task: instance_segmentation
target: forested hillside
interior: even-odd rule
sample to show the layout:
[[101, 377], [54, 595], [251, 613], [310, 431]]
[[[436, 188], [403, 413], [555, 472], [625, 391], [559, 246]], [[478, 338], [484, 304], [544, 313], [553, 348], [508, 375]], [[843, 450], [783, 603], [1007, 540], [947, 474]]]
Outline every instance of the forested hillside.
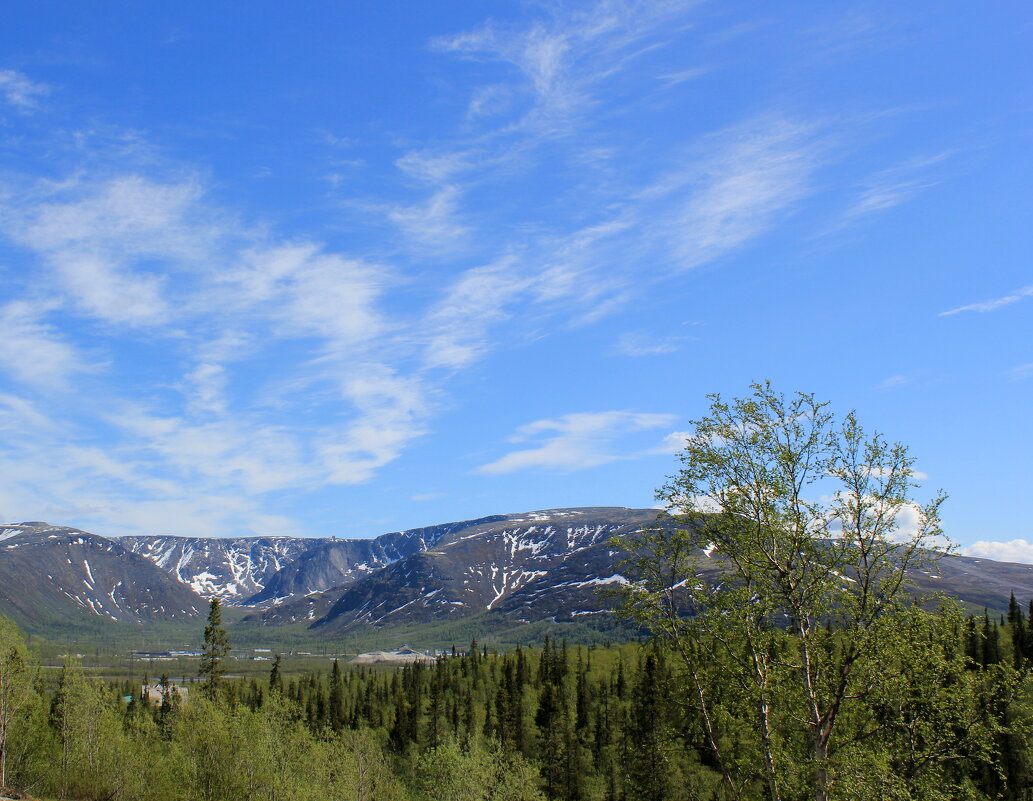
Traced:
[[[0, 751], [5, 749], [7, 784], [45, 799], [152, 801], [329, 800], [408, 801], [496, 799], [500, 801], [685, 801], [729, 798], [690, 699], [691, 685], [675, 659], [659, 645], [585, 648], [550, 642], [543, 648], [491, 654], [475, 643], [430, 665], [417, 664], [394, 670], [332, 663], [326, 673], [292, 675], [278, 660], [264, 681], [223, 680], [211, 696], [193, 682], [184, 701], [170, 687], [160, 704], [141, 699], [139, 682], [114, 685], [91, 679], [70, 665], [51, 687], [25, 652], [12, 628], [4, 623], [0, 683]], [[1023, 799], [1033, 787], [1033, 755], [1028, 744], [1033, 701], [1030, 667], [1033, 627], [1016, 605], [1009, 623], [916, 613], [905, 634], [922, 644], [898, 656], [878, 693], [853, 714], [843, 741], [849, 753], [837, 762], [836, 798]], [[749, 710], [731, 682], [716, 707], [723, 740], [734, 745], [734, 759], [754, 777], [738, 789], [743, 800], [768, 798]], [[780, 748], [791, 755], [802, 749], [806, 729], [784, 719], [777, 733]]]

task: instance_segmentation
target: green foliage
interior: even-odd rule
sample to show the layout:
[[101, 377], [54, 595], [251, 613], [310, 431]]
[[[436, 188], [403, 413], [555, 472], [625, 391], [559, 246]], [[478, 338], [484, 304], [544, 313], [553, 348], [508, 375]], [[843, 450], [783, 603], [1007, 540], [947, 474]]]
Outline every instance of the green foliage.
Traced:
[[[709, 755], [730, 798], [747, 798], [758, 792], [772, 801], [800, 796], [824, 801], [873, 784], [874, 759], [852, 760], [859, 742], [871, 737], [895, 692], [918, 686], [901, 678], [906, 664], [939, 665], [948, 635], [917, 636], [933, 617], [910, 607], [913, 598], [905, 591], [908, 574], [934, 558], [940, 547], [939, 509], [943, 495], [923, 505], [914, 500], [914, 461], [905, 447], [864, 431], [852, 412], [839, 419], [810, 394], [785, 397], [766, 384], [754, 384], [748, 396], [727, 402], [714, 394], [708, 414], [694, 423], [681, 457], [682, 469], [657, 495], [666, 505], [658, 527], [618, 542], [629, 554], [626, 566], [637, 580], [620, 590], [626, 613], [676, 650]], [[909, 732], [910, 763], [903, 767], [898, 751], [884, 764], [911, 796], [919, 792], [918, 776], [935, 774], [933, 767], [960, 758], [954, 747], [931, 736], [922, 717], [910, 718], [902, 707], [895, 726]], [[946, 696], [930, 700], [943, 716], [933, 726], [965, 726], [969, 719]], [[984, 633], [982, 665], [999, 663], [996, 629]], [[940, 666], [952, 676], [965, 674], [956, 658]], [[866, 764], [863, 782], [851, 772], [856, 764]], [[960, 654], [960, 625], [950, 633]], [[971, 736], [985, 739], [990, 733], [977, 727]], [[901, 627], [910, 627], [914, 639], [900, 637]]]
[[0, 788], [7, 786], [7, 769], [12, 743], [17, 751], [20, 718], [30, 711], [31, 706], [30, 685], [31, 677], [23, 638], [13, 623], [4, 618], [0, 618]]
[[204, 681], [205, 690], [209, 697], [213, 697], [221, 677], [226, 673], [222, 663], [230, 648], [228, 635], [222, 624], [220, 600], [216, 597], [211, 599], [206, 628], [204, 629], [202, 653], [199, 668], [199, 675]]
[[429, 801], [445, 798], [455, 801], [544, 801], [545, 797], [538, 788], [539, 780], [537, 772], [517, 754], [505, 755], [499, 747], [486, 748], [476, 743], [465, 750], [453, 740], [426, 751], [414, 764], [414, 786], [419, 798]]
[[[589, 649], [550, 642], [542, 649], [485, 654], [480, 645], [433, 663], [388, 670], [339, 664], [335, 672], [284, 675], [281, 690], [270, 692], [265, 682], [225, 679], [215, 699], [194, 692], [182, 703], [140, 703], [130, 685], [90, 680], [79, 667], [68, 665], [55, 687], [45, 687], [26, 653], [27, 685], [10, 736], [9, 783], [40, 798], [124, 801], [314, 801], [319, 798], [370, 801], [428, 801], [436, 798], [511, 801], [706, 801], [729, 798], [696, 707], [685, 702], [694, 687], [678, 654], [661, 643]], [[834, 799], [1022, 799], [1032, 789], [1030, 745], [1033, 688], [1028, 670], [1013, 667], [1010, 624], [1001, 630], [1002, 659], [986, 666], [970, 657], [969, 623], [949, 606], [934, 614], [914, 608], [899, 610], [880, 640], [880, 671], [864, 703], [844, 711], [831, 766]], [[716, 650], [707, 661], [717, 737], [730, 765], [750, 778], [743, 782], [742, 799], [768, 798], [753, 710]], [[784, 798], [802, 798], [807, 792], [806, 749], [794, 733], [800, 724], [790, 716], [774, 715], [773, 728]], [[845, 631], [831, 640], [845, 648]], [[799, 759], [799, 771], [783, 767]]]

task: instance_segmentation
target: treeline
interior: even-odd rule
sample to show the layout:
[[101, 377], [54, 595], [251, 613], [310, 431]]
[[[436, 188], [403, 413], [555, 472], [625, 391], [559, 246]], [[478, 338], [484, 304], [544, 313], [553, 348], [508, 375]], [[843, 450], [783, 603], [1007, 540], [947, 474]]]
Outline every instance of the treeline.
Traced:
[[395, 753], [385, 726], [351, 728], [322, 722], [310, 709], [310, 698], [328, 691], [326, 678], [293, 679], [280, 686], [276, 676], [262, 685], [223, 679], [210, 693], [199, 683], [191, 684], [184, 700], [164, 676], [160, 703], [153, 703], [140, 693], [140, 687], [89, 679], [76, 665], [64, 668], [55, 687], [48, 687], [13, 624], [0, 617], [0, 786], [30, 794], [34, 798], [85, 801], [423, 801], [434, 799], [518, 801], [543, 800], [537, 769], [514, 753], [505, 753], [496, 743], [481, 737], [463, 743], [443, 738], [436, 748]]
[[[56, 687], [46, 687], [12, 625], [0, 624], [0, 743], [7, 783], [40, 798], [144, 801], [358, 799], [362, 801], [484, 800], [643, 801], [718, 800], [726, 797], [680, 662], [659, 646], [567, 647], [561, 642], [497, 655], [476, 644], [430, 664], [415, 663], [394, 671], [333, 663], [326, 674], [285, 675], [278, 661], [265, 681], [222, 680], [212, 693], [194, 683], [183, 702], [166, 679], [160, 705], [141, 697], [139, 686], [90, 681], [77, 667], [65, 668]], [[1033, 622], [1013, 603], [1008, 620], [915, 614], [899, 633], [906, 640], [934, 639], [940, 657], [917, 664], [900, 664], [879, 696], [875, 728], [859, 733], [850, 753], [870, 778], [865, 785], [835, 787], [832, 797], [1025, 799], [1033, 787], [1033, 704], [1030, 669]], [[737, 742], [735, 759], [750, 760], [750, 738], [739, 726], [738, 699], [730, 682], [727, 697], [715, 699], [725, 740]], [[760, 779], [746, 797], [767, 797]]]
[[463, 750], [488, 748], [519, 765], [535, 768], [534, 784], [550, 799], [666, 799], [694, 797], [700, 787], [709, 787], [714, 780], [689, 732], [690, 723], [678, 704], [679, 683], [664, 649], [631, 645], [613, 649], [573, 647], [547, 640], [542, 649], [517, 649], [505, 654], [492, 653], [472, 642], [467, 650], [426, 664], [417, 662], [388, 673], [367, 665], [344, 670], [336, 661], [328, 673], [283, 678], [275, 665], [268, 683], [241, 682], [224, 687], [225, 702], [258, 711], [273, 697], [292, 705], [312, 734], [369, 731], [380, 732], [389, 752], [403, 765], [420, 764], [420, 758], [456, 744]]

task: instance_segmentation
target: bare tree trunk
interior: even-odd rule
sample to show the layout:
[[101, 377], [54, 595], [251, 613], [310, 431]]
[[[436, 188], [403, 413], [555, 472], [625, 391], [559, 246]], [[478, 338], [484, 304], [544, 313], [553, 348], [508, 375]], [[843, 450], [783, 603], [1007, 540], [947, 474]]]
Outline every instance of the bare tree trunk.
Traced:
[[827, 801], [829, 780], [828, 771], [828, 748], [827, 735], [823, 726], [818, 726], [815, 734], [813, 748], [815, 763], [815, 782], [814, 793], [815, 801]]
[[762, 746], [764, 754], [765, 767], [770, 801], [780, 801], [780, 795], [774, 758], [770, 726], [770, 707], [764, 695], [758, 702], [758, 720], [761, 733]]

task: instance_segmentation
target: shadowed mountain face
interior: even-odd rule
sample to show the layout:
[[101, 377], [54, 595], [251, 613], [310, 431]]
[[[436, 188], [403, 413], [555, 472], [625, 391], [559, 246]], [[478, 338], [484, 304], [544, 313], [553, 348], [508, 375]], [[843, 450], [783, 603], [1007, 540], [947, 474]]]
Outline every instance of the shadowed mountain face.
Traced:
[[263, 589], [249, 599], [247, 603], [256, 604], [280, 601], [296, 596], [305, 595], [350, 583], [389, 565], [435, 545], [444, 538], [457, 532], [504, 519], [504, 515], [385, 534], [370, 540], [323, 540], [270, 578]]
[[515, 621], [586, 619], [610, 608], [610, 603], [597, 590], [624, 581], [616, 566], [620, 556], [608, 544], [614, 535], [636, 531], [655, 522], [656, 511], [613, 508], [548, 510], [452, 524], [433, 545], [330, 591], [288, 600], [264, 612], [259, 619], [272, 624], [310, 620], [314, 629], [337, 632], [360, 626], [381, 626], [457, 619], [486, 612]]
[[0, 526], [0, 613], [22, 622], [66, 622], [97, 617], [120, 622], [140, 622], [192, 618], [204, 611], [206, 604], [191, 588], [174, 579], [145, 558], [132, 553], [115, 541], [75, 529], [33, 522], [16, 525]]
[[[0, 612], [22, 620], [65, 620], [90, 615], [121, 622], [192, 617], [205, 609], [207, 597], [217, 596], [232, 603], [257, 607], [248, 618], [271, 626], [306, 622], [314, 632], [341, 634], [359, 628], [430, 623], [476, 617], [510, 622], [551, 620], [589, 622], [614, 605], [602, 590], [626, 582], [610, 538], [654, 525], [656, 510], [603, 507], [550, 510], [488, 517], [387, 534], [368, 540], [276, 538], [215, 539], [164, 537], [131, 537], [113, 540], [73, 529], [32, 523], [0, 527]], [[950, 555], [912, 575], [922, 593], [941, 592], [979, 609], [1004, 610], [1012, 591], [1024, 605], [1033, 595], [1033, 566]], [[699, 570], [705, 574], [722, 572], [723, 560], [718, 554], [700, 554]]]
[[[613, 602], [603, 590], [626, 581], [620, 567], [621, 555], [609, 544], [614, 535], [630, 533], [655, 524], [655, 509], [584, 508], [551, 510], [455, 524], [430, 547], [330, 589], [282, 599], [275, 605], [249, 618], [271, 625], [306, 622], [313, 630], [337, 634], [358, 628], [427, 623], [484, 615], [510, 621], [589, 621], [595, 616], [612, 610]], [[979, 609], [1004, 610], [1013, 591], [1023, 602], [1033, 597], [1033, 566], [946, 555], [933, 566], [916, 571], [912, 577], [922, 594], [941, 592]], [[699, 553], [699, 569], [702, 575], [723, 573], [724, 560], [718, 554]]]

